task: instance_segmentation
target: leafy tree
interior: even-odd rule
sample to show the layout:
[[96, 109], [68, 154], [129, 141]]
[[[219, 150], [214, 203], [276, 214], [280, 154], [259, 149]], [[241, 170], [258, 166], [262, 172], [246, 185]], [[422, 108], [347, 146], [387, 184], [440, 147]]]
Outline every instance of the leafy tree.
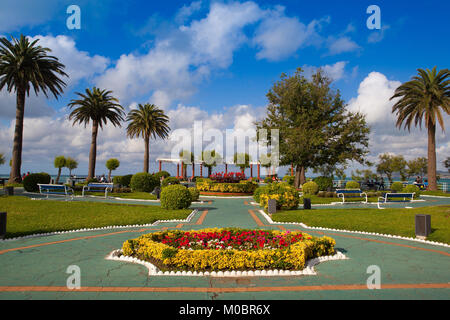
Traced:
[[250, 163], [251, 159], [250, 155], [246, 153], [235, 153], [233, 159], [233, 163], [240, 168], [242, 173], [244, 173], [245, 169], [250, 167]]
[[119, 160], [115, 158], [110, 158], [112, 159], [107, 160], [105, 166], [106, 164], [106, 168], [109, 170], [108, 177], [108, 181], [111, 182], [111, 173], [112, 171], [117, 169], [120, 165], [120, 161]]
[[[366, 123], [364, 115], [360, 113], [354, 113], [348, 111], [339, 91], [334, 91], [331, 87], [331, 80], [325, 76], [322, 70], [317, 70], [309, 81], [303, 74], [303, 70], [299, 67], [293, 76], [281, 75], [281, 79], [273, 85], [267, 95], [269, 102], [265, 119], [256, 123], [257, 129], [279, 129], [279, 143], [280, 165], [287, 165], [294, 164], [296, 170], [294, 187], [298, 187], [306, 182], [305, 173], [308, 168], [319, 168], [328, 165], [334, 168], [340, 165], [345, 165], [347, 161], [354, 160], [360, 163], [365, 163], [364, 157], [368, 152], [368, 135], [370, 130]], [[267, 141], [270, 142], [270, 130]]]
[[218, 165], [216, 164], [222, 163], [223, 160], [220, 154], [214, 150], [209, 150], [205, 151], [202, 151], [201, 155], [199, 160], [203, 162], [203, 164], [208, 170], [208, 177], [210, 177], [212, 173], [212, 168], [213, 168]]
[[9, 183], [17, 183], [21, 182], [21, 170], [23, 139], [23, 125], [25, 110], [25, 102], [26, 96], [29, 96], [30, 89], [33, 89], [36, 95], [41, 91], [47, 98], [49, 92], [57, 99], [63, 92], [66, 83], [60, 77], [68, 75], [62, 70], [66, 67], [56, 59], [58, 58], [48, 55], [51, 49], [37, 45], [39, 39], [30, 43], [29, 39], [22, 34], [19, 39], [12, 37], [10, 42], [5, 37], [0, 38], [0, 91], [6, 86], [7, 92], [16, 92], [16, 119], [13, 144], [12, 161]]
[[395, 156], [388, 153], [384, 153], [386, 154], [379, 155], [379, 163], [377, 164], [376, 169], [379, 174], [385, 174], [390, 182], [392, 183], [392, 177], [394, 173], [399, 173], [402, 180], [407, 180], [407, 171], [406, 167], [407, 163], [402, 155]]
[[436, 163], [436, 143], [435, 136], [437, 123], [439, 123], [443, 131], [445, 130], [444, 124], [443, 113], [450, 114], [450, 69], [445, 69], [438, 71], [435, 66], [432, 70], [417, 69], [418, 75], [414, 76], [410, 81], [404, 83], [396, 89], [395, 93], [390, 99], [399, 99], [392, 108], [392, 113], [396, 113], [397, 119], [396, 126], [400, 128], [402, 125], [410, 131], [411, 125], [418, 126], [421, 128], [423, 120], [428, 131], [428, 166], [427, 170], [429, 190], [437, 190]]
[[364, 169], [362, 170], [356, 169], [354, 174], [353, 170], [351, 173], [352, 180], [356, 181], [369, 180], [374, 179], [377, 177], [376, 173], [372, 172], [372, 170], [368, 169]]
[[76, 169], [78, 166], [78, 162], [74, 159], [70, 157], [67, 157], [66, 160], [66, 166], [69, 170], [69, 176], [72, 176], [72, 170]]
[[54, 167], [57, 168], [58, 168], [58, 172], [56, 180], [56, 182], [54, 183], [58, 184], [59, 182], [60, 177], [62, 168], [66, 166], [66, 158], [63, 156], [56, 156], [54, 160]]
[[418, 158], [408, 161], [407, 164], [408, 167], [407, 172], [408, 176], [415, 176], [417, 175], [423, 177], [427, 172], [428, 163], [427, 162], [427, 158], [423, 157], [418, 157]]
[[95, 177], [95, 171], [97, 147], [97, 138], [99, 126], [101, 129], [109, 122], [116, 126], [121, 127], [121, 122], [124, 116], [123, 107], [119, 104], [117, 99], [112, 96], [112, 92], [93, 87], [92, 92], [89, 88], [85, 90], [85, 94], [79, 93], [75, 93], [82, 99], [75, 100], [73, 98], [69, 104], [70, 109], [76, 107], [69, 116], [69, 120], [73, 120], [73, 126], [77, 123], [84, 124], [85, 128], [92, 120], [92, 129], [91, 144], [89, 156], [89, 170], [87, 180], [91, 179]]
[[138, 109], [130, 111], [127, 117], [128, 126], [127, 127], [127, 134], [129, 138], [140, 137], [144, 139], [145, 146], [144, 161], [144, 172], [149, 172], [149, 142], [151, 137], [155, 139], [158, 137], [162, 139], [166, 139], [170, 130], [168, 116], [163, 113], [165, 112], [152, 104], [145, 104], [143, 105], [139, 104]]

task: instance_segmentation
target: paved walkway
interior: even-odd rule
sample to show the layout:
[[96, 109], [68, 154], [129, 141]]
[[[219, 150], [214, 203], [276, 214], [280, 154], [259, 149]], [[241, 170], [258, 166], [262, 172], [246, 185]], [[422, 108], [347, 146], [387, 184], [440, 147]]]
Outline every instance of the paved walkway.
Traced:
[[[318, 275], [291, 277], [260, 277], [232, 278], [148, 276], [148, 270], [141, 265], [107, 260], [104, 259], [111, 251], [120, 247], [124, 241], [152, 231], [174, 228], [186, 230], [229, 226], [251, 228], [303, 230], [299, 227], [290, 225], [270, 225], [258, 211], [258, 207], [250, 206], [250, 199], [207, 199], [206, 203], [193, 206], [199, 210], [190, 223], [163, 223], [157, 226], [144, 228], [133, 228], [73, 233], [4, 242], [0, 242], [0, 299], [284, 299], [450, 299], [450, 248], [428, 245], [410, 241], [337, 232], [321, 232], [304, 230], [313, 235], [328, 235], [336, 239], [336, 248], [346, 254], [350, 259], [325, 262], [315, 267]], [[78, 265], [81, 270], [81, 290], [68, 290], [65, 285], [69, 275], [66, 271], [69, 265]], [[381, 290], [367, 290], [367, 267], [376, 264], [381, 270]]]

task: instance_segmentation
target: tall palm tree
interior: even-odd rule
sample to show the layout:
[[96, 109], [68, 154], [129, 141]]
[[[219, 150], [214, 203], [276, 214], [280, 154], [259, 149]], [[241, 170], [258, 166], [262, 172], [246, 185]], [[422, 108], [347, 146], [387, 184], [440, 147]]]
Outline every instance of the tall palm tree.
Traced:
[[437, 73], [436, 66], [431, 70], [418, 69], [418, 75], [413, 77], [410, 81], [406, 82], [396, 89], [395, 93], [390, 99], [401, 98], [393, 105], [392, 112], [396, 112], [397, 118], [396, 126], [400, 128], [404, 122], [404, 127], [409, 131], [412, 124], [421, 128], [423, 119], [428, 130], [428, 186], [429, 190], [437, 190], [436, 167], [436, 144], [435, 135], [437, 122], [439, 123], [443, 131], [445, 130], [443, 117], [443, 113], [450, 114], [450, 69], [444, 69]]
[[164, 114], [164, 111], [152, 104], [139, 104], [137, 109], [130, 111], [127, 117], [128, 126], [127, 127], [127, 135], [131, 138], [143, 136], [145, 142], [144, 165], [144, 172], [149, 172], [149, 141], [152, 136], [155, 140], [158, 136], [163, 139], [167, 139], [170, 128], [168, 124], [169, 120], [168, 116]]
[[48, 91], [56, 98], [61, 95], [66, 84], [60, 77], [68, 75], [62, 70], [66, 67], [59, 62], [57, 58], [48, 55], [51, 49], [37, 45], [38, 39], [30, 43], [29, 39], [22, 34], [19, 39], [12, 37], [11, 42], [5, 38], [0, 38], [0, 91], [6, 86], [8, 92], [14, 91], [16, 94], [16, 119], [13, 146], [12, 159], [9, 183], [14, 183], [21, 182], [21, 171], [23, 136], [23, 126], [25, 107], [25, 97], [29, 96], [29, 92], [31, 87], [37, 95], [41, 90], [48, 99]]
[[88, 87], [85, 91], [85, 94], [79, 93], [75, 93], [82, 98], [77, 100], [72, 99], [68, 106], [71, 108], [76, 107], [69, 116], [69, 120], [73, 120], [73, 126], [77, 123], [87, 125], [92, 119], [92, 131], [91, 144], [89, 158], [89, 170], [87, 179], [91, 179], [95, 177], [95, 170], [97, 146], [97, 142], [98, 128], [103, 129], [103, 125], [106, 125], [108, 121], [115, 126], [121, 127], [121, 123], [124, 119], [124, 114], [123, 107], [118, 103], [118, 99], [114, 98], [111, 91], [104, 90], [94, 87], [91, 91]]

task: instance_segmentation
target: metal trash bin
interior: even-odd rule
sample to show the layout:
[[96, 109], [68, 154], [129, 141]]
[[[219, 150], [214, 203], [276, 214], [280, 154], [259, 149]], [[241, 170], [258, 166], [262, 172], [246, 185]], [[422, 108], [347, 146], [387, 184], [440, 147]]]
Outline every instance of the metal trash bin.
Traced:
[[161, 189], [160, 187], [155, 187], [155, 188], [153, 192], [156, 196], [158, 200], [160, 199]]
[[274, 199], [268, 199], [268, 212], [269, 214], [273, 214], [276, 213], [276, 200]]
[[431, 215], [421, 214], [416, 214], [415, 217], [415, 231], [416, 237], [424, 239], [425, 238], [431, 233]]
[[6, 229], [7, 217], [7, 213], [5, 212], [0, 212], [0, 239], [4, 239], [4, 238], [6, 234]]
[[303, 198], [303, 208], [306, 209], [311, 209], [311, 199], [309, 198]]

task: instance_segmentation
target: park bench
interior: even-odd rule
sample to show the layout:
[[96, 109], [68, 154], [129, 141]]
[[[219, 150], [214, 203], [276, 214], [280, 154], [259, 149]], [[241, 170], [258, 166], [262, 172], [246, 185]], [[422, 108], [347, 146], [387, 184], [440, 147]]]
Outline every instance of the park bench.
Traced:
[[383, 196], [378, 198], [378, 204], [377, 204], [379, 209], [384, 209], [380, 207], [380, 203], [387, 203], [389, 201], [393, 199], [397, 199], [397, 201], [404, 201], [402, 202], [409, 201], [407, 202], [413, 201], [414, 196], [415, 194], [414, 192], [410, 193], [388, 193], [390, 192], [383, 194]]
[[40, 194], [48, 195], [47, 196], [47, 200], [50, 194], [59, 195], [70, 196], [72, 200], [73, 199], [74, 191], [73, 189], [65, 185], [53, 184], [38, 184]]
[[338, 198], [342, 198], [342, 203], [345, 203], [345, 197], [350, 198], [354, 197], [353, 198], [357, 197], [358, 198], [365, 197], [365, 201], [362, 203], [366, 203], [368, 202], [368, 198], [366, 193], [361, 191], [360, 189], [337, 189], [336, 192]]
[[86, 185], [85, 185], [82, 190], [82, 194], [83, 198], [84, 196], [85, 191], [92, 192], [100, 192], [105, 193], [105, 198], [107, 198], [107, 194], [109, 190], [111, 192], [113, 189], [113, 183], [90, 183]]

